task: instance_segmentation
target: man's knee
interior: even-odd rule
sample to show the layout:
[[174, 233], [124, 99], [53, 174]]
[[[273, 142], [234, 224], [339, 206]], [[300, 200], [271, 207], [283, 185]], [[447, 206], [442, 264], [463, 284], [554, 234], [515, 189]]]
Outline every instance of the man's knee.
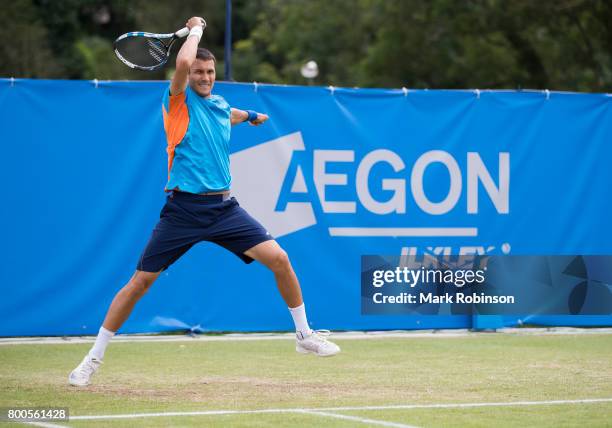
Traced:
[[275, 253], [272, 258], [272, 262], [270, 264], [270, 269], [274, 272], [283, 272], [291, 269], [290, 261], [288, 255], [284, 250], [279, 248]]
[[137, 272], [131, 279], [128, 285], [131, 292], [136, 295], [140, 296], [144, 295], [155, 281], [158, 275], [159, 274], [144, 272]]

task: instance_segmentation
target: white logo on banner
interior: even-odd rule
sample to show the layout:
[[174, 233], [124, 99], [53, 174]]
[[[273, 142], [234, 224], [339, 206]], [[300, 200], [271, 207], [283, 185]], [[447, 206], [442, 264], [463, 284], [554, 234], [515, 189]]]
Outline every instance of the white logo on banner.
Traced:
[[[301, 133], [297, 132], [276, 139], [235, 153], [231, 155], [232, 192], [248, 212], [265, 226], [274, 237], [280, 237], [316, 224], [316, 218], [311, 204], [307, 202], [292, 202], [288, 203], [285, 211], [279, 212], [274, 210], [294, 151], [305, 151]], [[298, 169], [291, 191], [295, 193], [307, 193], [306, 185], [302, 171]]]
[[[407, 167], [402, 158], [392, 150], [380, 149], [369, 152], [355, 165], [355, 182], [356, 200], [333, 201], [326, 189], [336, 186], [348, 186], [348, 174], [327, 172], [327, 164], [335, 163], [356, 164], [355, 150], [328, 150], [318, 149], [312, 152], [312, 182], [323, 214], [356, 214], [358, 205], [374, 215], [406, 215], [409, 195], [421, 211], [434, 217], [448, 213], [458, 205], [463, 191], [466, 196], [465, 214], [479, 214], [479, 186], [483, 188], [496, 211], [500, 214], [509, 214], [510, 168], [510, 154], [504, 151], [498, 154], [498, 179], [496, 184], [478, 152], [466, 152], [466, 178], [457, 161], [450, 153], [440, 150], [430, 150], [420, 155], [413, 164], [409, 174], [403, 173], [399, 177], [382, 179], [381, 188], [391, 193], [391, 198], [385, 201], [376, 200], [370, 191], [370, 174], [375, 164], [384, 163], [390, 165], [396, 173], [402, 173]], [[277, 238], [316, 224], [317, 220], [309, 198], [312, 196], [299, 163], [293, 177], [286, 177], [295, 151], [306, 151], [300, 131], [235, 153], [231, 155], [231, 171], [234, 179], [232, 191], [248, 211], [264, 225]], [[352, 227], [329, 227], [329, 234], [333, 236], [358, 237], [478, 237], [478, 229], [473, 227], [369, 227], [364, 224]], [[450, 180], [446, 196], [440, 201], [431, 201], [427, 195], [424, 186], [424, 176], [428, 166], [441, 163], [448, 171]], [[307, 195], [304, 202], [287, 202], [285, 211], [277, 211], [276, 207], [285, 180], [293, 178], [290, 193]]]

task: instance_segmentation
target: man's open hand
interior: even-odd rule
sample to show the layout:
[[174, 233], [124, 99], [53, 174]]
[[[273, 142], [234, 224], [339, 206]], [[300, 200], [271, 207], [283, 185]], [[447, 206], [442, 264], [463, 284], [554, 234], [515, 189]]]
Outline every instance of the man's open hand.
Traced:
[[261, 113], [257, 113], [257, 118], [249, 123], [252, 125], [257, 126], [258, 126], [262, 124], [266, 121], [268, 120], [269, 116], [265, 114]]

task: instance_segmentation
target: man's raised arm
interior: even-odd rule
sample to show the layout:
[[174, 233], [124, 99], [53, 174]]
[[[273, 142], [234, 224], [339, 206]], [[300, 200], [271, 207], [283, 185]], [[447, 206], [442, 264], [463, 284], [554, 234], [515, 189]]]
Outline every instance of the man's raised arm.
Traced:
[[187, 21], [186, 26], [190, 29], [190, 33], [186, 40], [183, 44], [177, 55], [176, 62], [176, 69], [173, 77], [171, 81], [170, 91], [171, 95], [176, 95], [181, 93], [187, 88], [189, 71], [192, 64], [195, 60], [199, 42], [202, 35], [203, 27], [203, 19], [199, 17], [192, 17]]

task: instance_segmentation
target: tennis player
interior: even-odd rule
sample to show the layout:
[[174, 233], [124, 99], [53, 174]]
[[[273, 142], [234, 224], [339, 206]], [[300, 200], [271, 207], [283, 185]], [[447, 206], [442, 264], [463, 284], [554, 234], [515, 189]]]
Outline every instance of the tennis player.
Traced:
[[309, 328], [299, 283], [286, 253], [260, 223], [250, 216], [230, 194], [229, 145], [231, 126], [245, 122], [258, 126], [269, 120], [266, 114], [231, 108], [222, 96], [212, 94], [215, 78], [215, 58], [211, 52], [198, 46], [203, 31], [201, 17], [191, 17], [186, 24], [191, 32], [177, 55], [175, 73], [163, 101], [163, 117], [167, 140], [168, 166], [169, 175], [165, 190], [169, 193], [158, 222], [138, 262], [135, 273], [129, 281], [114, 297], [94, 345], [78, 366], [69, 376], [69, 384], [76, 386], [86, 386], [102, 363], [108, 343], [129, 316], [136, 302], [141, 298], [162, 272], [199, 241], [211, 241], [238, 255], [246, 264], [256, 259], [274, 273], [278, 289], [289, 308], [296, 330], [296, 352], [311, 353], [320, 356], [331, 356], [340, 352], [340, 348], [319, 333]]

